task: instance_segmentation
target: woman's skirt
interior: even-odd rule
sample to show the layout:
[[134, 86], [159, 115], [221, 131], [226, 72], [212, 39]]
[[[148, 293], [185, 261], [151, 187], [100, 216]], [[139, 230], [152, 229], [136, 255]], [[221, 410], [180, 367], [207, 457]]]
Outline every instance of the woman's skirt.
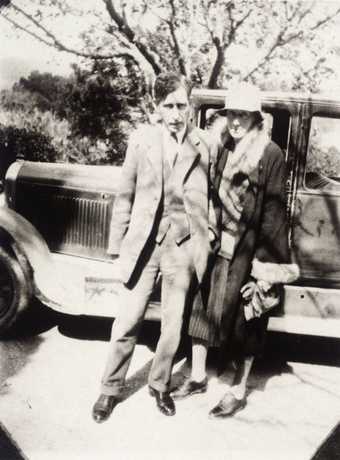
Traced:
[[262, 353], [264, 344], [264, 339], [268, 321], [268, 315], [262, 315], [261, 317], [246, 321], [241, 297], [233, 305], [227, 304], [229, 260], [217, 255], [214, 265], [211, 270], [210, 274], [202, 287], [195, 297], [189, 322], [188, 332], [191, 337], [206, 341], [210, 347], [221, 347], [235, 356], [256, 356]]

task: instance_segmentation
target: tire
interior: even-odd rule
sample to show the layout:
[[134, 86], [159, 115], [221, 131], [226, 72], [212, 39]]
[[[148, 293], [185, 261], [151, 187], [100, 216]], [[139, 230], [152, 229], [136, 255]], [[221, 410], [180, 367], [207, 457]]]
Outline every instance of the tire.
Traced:
[[12, 326], [19, 314], [27, 308], [32, 297], [32, 284], [28, 278], [27, 275], [17, 259], [7, 251], [0, 247], [0, 336]]

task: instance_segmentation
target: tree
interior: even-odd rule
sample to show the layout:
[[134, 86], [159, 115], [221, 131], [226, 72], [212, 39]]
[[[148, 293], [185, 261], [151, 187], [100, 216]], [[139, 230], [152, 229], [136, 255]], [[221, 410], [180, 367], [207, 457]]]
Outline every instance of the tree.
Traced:
[[40, 153], [35, 154], [39, 149], [35, 148], [30, 159], [35, 159], [39, 157], [39, 161], [64, 161], [95, 164], [109, 163], [120, 164], [124, 158], [127, 134], [132, 124], [146, 119], [144, 113], [140, 108], [139, 102], [145, 89], [137, 84], [139, 80], [134, 67], [130, 65], [122, 71], [115, 63], [95, 62], [90, 70], [85, 70], [75, 66], [69, 78], [54, 76], [48, 73], [33, 72], [26, 78], [22, 78], [9, 90], [3, 90], [0, 94], [0, 121], [7, 130], [16, 129], [19, 136], [18, 142], [15, 146], [14, 151], [25, 150], [24, 158], [28, 159], [26, 147], [20, 145], [26, 139], [20, 134], [24, 131], [35, 138], [38, 132], [45, 139], [50, 139], [56, 154], [53, 158], [48, 152], [45, 157]]
[[10, 4], [10, 0], [0, 0], [0, 9], [9, 5]]
[[0, 175], [2, 179], [8, 167], [13, 161], [19, 158], [34, 161], [42, 161], [55, 162], [57, 158], [57, 153], [51, 142], [51, 138], [43, 134], [37, 130], [28, 130], [24, 128], [19, 128], [12, 126], [4, 126], [0, 124]]
[[[264, 86], [305, 87], [315, 89], [320, 74], [332, 72], [327, 56], [332, 50], [332, 46], [327, 39], [330, 27], [334, 27], [340, 13], [340, 6], [335, 2], [300, 1], [229, 0], [101, 0], [89, 6], [78, 0], [24, 0], [12, 1], [7, 7], [2, 9], [0, 15], [17, 29], [39, 40], [46, 45], [91, 61], [115, 61], [121, 63], [132, 63], [140, 68], [140, 75], [145, 77], [147, 84], [163, 69], [176, 69], [201, 84], [211, 87], [226, 85], [231, 78], [262, 80]], [[77, 43], [67, 41], [55, 28], [58, 20], [73, 17], [84, 23]]]
[[[143, 89], [134, 83], [135, 74], [134, 69], [127, 67], [122, 75], [119, 67], [113, 63], [107, 65], [100, 62], [95, 62], [91, 70], [87, 71], [75, 66], [73, 76], [68, 86], [68, 92], [63, 102], [65, 109], [66, 117], [70, 124], [73, 136], [87, 138], [92, 145], [101, 142], [102, 147], [106, 146], [106, 157], [105, 162], [114, 163], [120, 163], [124, 157], [127, 134], [131, 123], [145, 120], [143, 112], [138, 110], [138, 103], [143, 93]], [[130, 115], [134, 109], [134, 117]]]
[[41, 74], [39, 71], [34, 71], [26, 78], [22, 77], [13, 86], [12, 90], [2, 91], [0, 96], [1, 106], [7, 110], [29, 110], [37, 109], [43, 112], [48, 111], [53, 111], [61, 118], [65, 118], [65, 108], [64, 101], [68, 91], [69, 79], [46, 72]]

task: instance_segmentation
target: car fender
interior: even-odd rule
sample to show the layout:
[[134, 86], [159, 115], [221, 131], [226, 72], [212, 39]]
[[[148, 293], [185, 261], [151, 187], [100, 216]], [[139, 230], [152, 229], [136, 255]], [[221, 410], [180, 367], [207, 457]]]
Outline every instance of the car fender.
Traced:
[[79, 312], [79, 302], [83, 302], [84, 295], [81, 291], [81, 286], [76, 286], [67, 279], [63, 279], [62, 274], [55, 263], [45, 240], [35, 227], [26, 219], [22, 216], [6, 206], [2, 206], [0, 213], [0, 230], [7, 235], [11, 248], [15, 253], [19, 261], [26, 258], [32, 271], [32, 280], [34, 284], [34, 294], [44, 303], [58, 311], [70, 313]]

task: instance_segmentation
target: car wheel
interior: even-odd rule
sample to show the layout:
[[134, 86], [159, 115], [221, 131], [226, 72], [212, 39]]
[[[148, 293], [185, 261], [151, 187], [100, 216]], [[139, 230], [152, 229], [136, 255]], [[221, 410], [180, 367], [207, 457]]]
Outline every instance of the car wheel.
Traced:
[[13, 324], [20, 313], [27, 307], [32, 296], [32, 285], [25, 275], [24, 271], [17, 259], [2, 248], [0, 248], [0, 335], [8, 329]]

